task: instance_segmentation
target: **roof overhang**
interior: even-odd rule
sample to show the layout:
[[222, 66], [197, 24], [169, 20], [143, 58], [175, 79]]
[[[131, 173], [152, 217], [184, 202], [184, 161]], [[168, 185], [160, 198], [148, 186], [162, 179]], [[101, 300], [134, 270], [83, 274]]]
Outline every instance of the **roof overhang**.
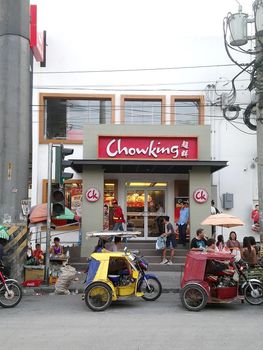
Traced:
[[227, 166], [227, 161], [215, 161], [189, 160], [177, 161], [160, 160], [156, 161], [152, 160], [113, 160], [91, 159], [70, 159], [73, 163], [71, 167], [78, 173], [82, 172], [86, 169], [91, 169], [95, 167], [101, 166], [105, 173], [152, 173], [171, 174], [178, 173], [187, 174], [194, 167], [204, 168], [208, 168], [210, 173], [213, 173]]

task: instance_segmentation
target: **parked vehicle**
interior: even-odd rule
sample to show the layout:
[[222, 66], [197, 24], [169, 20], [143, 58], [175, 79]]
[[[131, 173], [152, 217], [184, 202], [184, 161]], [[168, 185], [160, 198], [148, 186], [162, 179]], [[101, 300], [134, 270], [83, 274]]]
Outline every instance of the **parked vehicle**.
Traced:
[[182, 303], [187, 310], [194, 311], [198, 311], [204, 308], [207, 303], [217, 303], [228, 302], [239, 299], [244, 302], [244, 300], [253, 305], [259, 305], [263, 303], [263, 284], [257, 279], [251, 278], [247, 278], [244, 272], [249, 266], [240, 260], [236, 262], [235, 257], [229, 253], [224, 253], [188, 252], [186, 259], [185, 268], [183, 278], [181, 282], [181, 290], [180, 294]]
[[144, 272], [148, 269], [148, 264], [146, 260], [138, 255], [138, 251], [129, 251], [126, 247], [123, 252], [112, 252], [104, 250], [98, 253], [93, 253], [90, 258], [89, 267], [87, 275], [86, 287], [84, 297], [85, 302], [90, 309], [94, 311], [104, 311], [111, 305], [112, 301], [115, 301], [122, 297], [136, 296], [141, 297], [147, 301], [154, 301], [160, 297], [162, 290], [161, 284], [157, 277], [153, 274], [148, 274]]
[[8, 279], [3, 275], [4, 267], [0, 260], [0, 305], [4, 308], [11, 308], [15, 306], [21, 301], [22, 297], [22, 289], [17, 281], [13, 279]]

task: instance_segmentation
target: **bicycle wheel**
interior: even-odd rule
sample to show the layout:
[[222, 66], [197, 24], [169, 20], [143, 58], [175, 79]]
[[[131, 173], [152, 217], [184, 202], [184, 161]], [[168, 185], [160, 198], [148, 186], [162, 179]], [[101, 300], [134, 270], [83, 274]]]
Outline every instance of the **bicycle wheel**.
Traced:
[[9, 291], [7, 291], [6, 287], [2, 284], [1, 283], [0, 290], [0, 306], [4, 307], [5, 308], [11, 308], [15, 306], [21, 301], [22, 297], [22, 289], [18, 283], [14, 281], [8, 281], [7, 279], [6, 284], [7, 286]]
[[85, 293], [85, 301], [87, 305], [91, 310], [96, 311], [103, 311], [107, 309], [110, 305], [112, 301], [112, 292], [110, 287], [106, 284], [102, 282], [94, 282], [86, 288]]
[[261, 283], [259, 282], [253, 281], [255, 282], [250, 282], [253, 288], [253, 290], [248, 283], [247, 286], [246, 284], [244, 291], [244, 295], [245, 299], [249, 304], [254, 305], [261, 305], [263, 302], [263, 287]]
[[138, 284], [138, 290], [139, 292], [143, 292], [145, 294], [141, 297], [145, 300], [148, 301], [153, 301], [159, 298], [162, 292], [162, 286], [158, 279], [155, 277], [149, 277], [148, 279], [147, 277], [148, 286], [147, 284], [145, 280], [146, 279], [141, 279]]

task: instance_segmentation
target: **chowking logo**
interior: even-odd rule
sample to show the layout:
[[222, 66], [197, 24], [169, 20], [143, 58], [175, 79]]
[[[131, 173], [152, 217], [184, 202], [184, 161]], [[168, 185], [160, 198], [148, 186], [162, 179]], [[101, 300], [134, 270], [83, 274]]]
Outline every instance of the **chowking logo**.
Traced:
[[184, 139], [180, 145], [175, 145], [175, 144], [168, 146], [163, 146], [161, 142], [154, 140], [150, 140], [144, 147], [124, 146], [122, 144], [122, 139], [113, 139], [106, 145], [106, 153], [108, 157], [113, 158], [123, 155], [132, 157], [137, 158], [142, 155], [146, 156], [150, 158], [157, 158], [161, 155], [170, 155], [172, 159], [177, 159], [180, 155], [180, 158], [188, 158], [189, 154], [189, 142]]
[[110, 159], [114, 160], [121, 159], [159, 160], [196, 160], [198, 157], [198, 137], [194, 136], [120, 136], [100, 135], [98, 138], [98, 158], [103, 159]]

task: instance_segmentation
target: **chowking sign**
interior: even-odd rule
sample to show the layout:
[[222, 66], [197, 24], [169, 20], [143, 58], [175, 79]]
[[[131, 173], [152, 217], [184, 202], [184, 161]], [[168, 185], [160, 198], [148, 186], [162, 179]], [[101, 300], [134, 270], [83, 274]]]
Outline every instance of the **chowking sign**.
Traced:
[[98, 136], [98, 158], [105, 159], [137, 159], [160, 160], [196, 160], [198, 157], [197, 137], [145, 137], [123, 136]]

